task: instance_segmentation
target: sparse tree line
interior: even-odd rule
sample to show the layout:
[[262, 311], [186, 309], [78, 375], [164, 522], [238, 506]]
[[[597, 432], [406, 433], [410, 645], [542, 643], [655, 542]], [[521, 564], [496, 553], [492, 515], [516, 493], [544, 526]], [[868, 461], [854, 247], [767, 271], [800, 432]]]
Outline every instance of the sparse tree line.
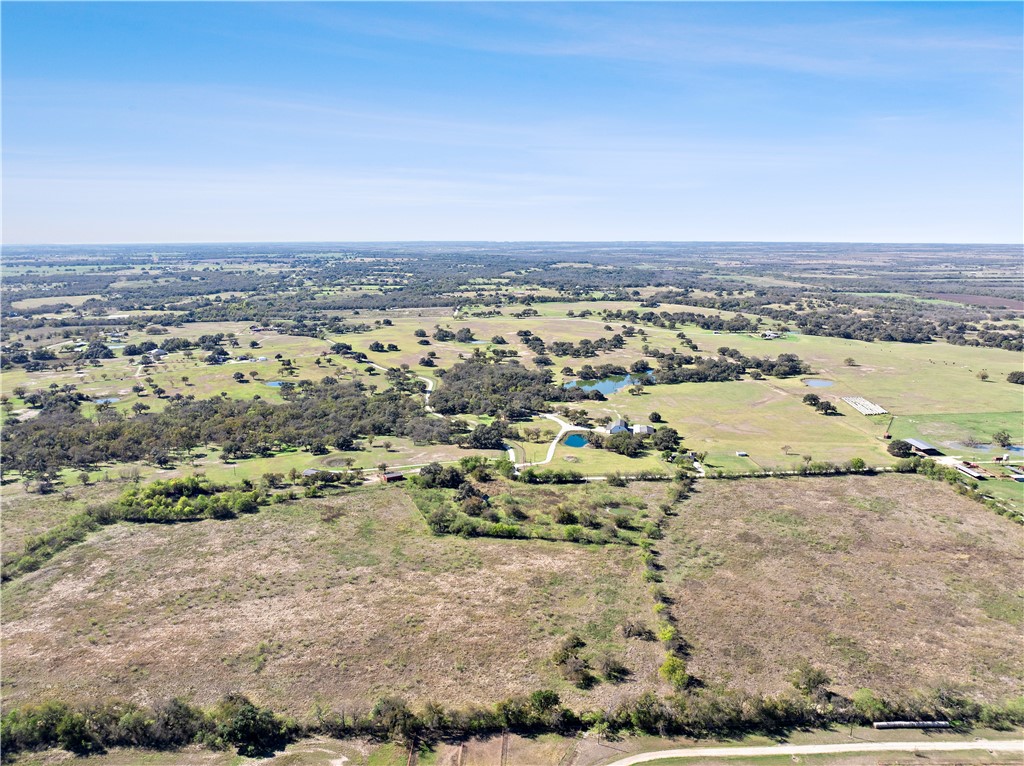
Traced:
[[[558, 468], [548, 469], [527, 468], [516, 475], [513, 463], [504, 458], [492, 461], [477, 455], [461, 459], [458, 465], [443, 466], [438, 463], [429, 464], [408, 479], [410, 494], [431, 530], [438, 535], [452, 534], [467, 537], [486, 537], [557, 540], [579, 543], [608, 544], [615, 543], [636, 544], [644, 538], [659, 535], [658, 524], [624, 513], [601, 515], [596, 508], [572, 508], [561, 506], [551, 509], [550, 523], [540, 524], [515, 498], [507, 498], [499, 505], [492, 500], [487, 491], [494, 472], [504, 476], [507, 480], [530, 484], [577, 484], [587, 481], [578, 471]], [[646, 470], [631, 480], [666, 480], [667, 475]], [[623, 481], [609, 483], [614, 486], [625, 486]]]
[[213, 707], [203, 708], [177, 698], [150, 706], [123, 701], [72, 704], [56, 701], [7, 706], [0, 723], [0, 735], [5, 761], [25, 752], [59, 747], [79, 755], [97, 754], [114, 747], [174, 750], [196, 743], [214, 750], [236, 749], [244, 757], [266, 757], [302, 737], [322, 735], [339, 739], [360, 738], [393, 743], [412, 749], [509, 732], [526, 735], [553, 733], [568, 736], [588, 731], [601, 736], [642, 735], [730, 738], [748, 734], [783, 735], [794, 730], [869, 723], [880, 720], [949, 720], [961, 732], [977, 725], [1003, 730], [1024, 724], [1024, 697], [996, 704], [980, 703], [947, 686], [887, 700], [869, 689], [860, 689], [849, 698], [828, 691], [828, 676], [805, 663], [792, 674], [793, 690], [773, 695], [754, 694], [721, 687], [685, 688], [664, 698], [650, 692], [622, 701], [605, 710], [574, 710], [564, 705], [556, 692], [547, 689], [507, 698], [493, 704], [451, 709], [430, 701], [415, 708], [398, 696], [383, 696], [371, 707], [332, 708], [318, 704], [304, 722], [277, 714], [237, 693], [229, 694]]
[[143, 487], [133, 486], [126, 489], [116, 501], [97, 505], [72, 516], [45, 533], [26, 539], [22, 551], [3, 561], [2, 577], [4, 581], [37, 569], [59, 552], [84, 540], [88, 535], [103, 526], [123, 521], [142, 523], [171, 523], [204, 519], [227, 520], [242, 514], [255, 513], [268, 502], [281, 500], [283, 496], [270, 495], [265, 489], [257, 489], [247, 482], [238, 487], [211, 482], [203, 477], [189, 477], [156, 481]]
[[[914, 456], [898, 460], [891, 470], [897, 473], [915, 473], [934, 480], [946, 482], [952, 486], [957, 493], [981, 503], [992, 510], [1018, 524], [1024, 524], [1024, 514], [1004, 506], [980, 492], [980, 483], [953, 468], [939, 464], [931, 459]], [[854, 458], [841, 464], [830, 461], [815, 461], [809, 456], [804, 456], [804, 461], [793, 470], [758, 469], [740, 472], [729, 472], [721, 470], [708, 471], [707, 476], [712, 479], [768, 478], [787, 475], [810, 476], [834, 476], [855, 474], [872, 475], [877, 471], [860, 458]], [[902, 448], [897, 444], [897, 452], [903, 453]]]

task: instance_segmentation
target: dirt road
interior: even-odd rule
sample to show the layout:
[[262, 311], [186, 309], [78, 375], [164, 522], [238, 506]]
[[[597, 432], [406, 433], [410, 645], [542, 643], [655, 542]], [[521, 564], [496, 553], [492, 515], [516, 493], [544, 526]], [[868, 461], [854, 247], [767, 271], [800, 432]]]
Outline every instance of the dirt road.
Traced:
[[976, 740], [972, 741], [876, 742], [811, 745], [787, 745], [744, 747], [717, 747], [674, 749], [637, 754], [611, 762], [606, 766], [626, 766], [670, 759], [756, 757], [786, 755], [792, 756], [826, 754], [883, 752], [947, 752], [969, 750], [987, 750], [991, 752], [1001, 752], [1016, 753], [1024, 758], [1024, 741], [1006, 740]]

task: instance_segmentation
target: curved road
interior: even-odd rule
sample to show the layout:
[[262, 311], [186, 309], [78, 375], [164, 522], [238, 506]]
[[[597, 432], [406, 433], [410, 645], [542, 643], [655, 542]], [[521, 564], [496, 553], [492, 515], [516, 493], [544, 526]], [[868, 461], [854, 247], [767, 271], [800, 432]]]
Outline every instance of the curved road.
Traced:
[[[517, 464], [517, 467], [525, 467], [549, 464], [553, 459], [555, 451], [559, 442], [564, 435], [571, 431], [592, 431], [595, 429], [572, 425], [559, 417], [550, 413], [541, 413], [540, 416], [553, 421], [559, 425], [560, 429], [550, 444], [544, 461], [529, 462]], [[510, 455], [514, 454], [514, 450], [509, 449]]]
[[[592, 431], [596, 429], [572, 425], [553, 413], [540, 413], [541, 417], [548, 419], [559, 425], [559, 430], [551, 442], [544, 460], [533, 462], [516, 463], [515, 448], [507, 446], [506, 451], [511, 462], [518, 468], [522, 468], [549, 464], [552, 461], [559, 442], [566, 434], [572, 431]], [[426, 384], [426, 388], [424, 392], [424, 407], [427, 412], [437, 417], [445, 417], [439, 413], [435, 412], [429, 403], [430, 396], [434, 389], [435, 382], [427, 377], [415, 376]], [[386, 372], [389, 368], [370, 361], [369, 365]], [[606, 478], [604, 477], [585, 477], [589, 480]]]
[[673, 749], [637, 754], [611, 762], [606, 766], [631, 766], [668, 759], [758, 757], [784, 755], [796, 756], [804, 755], [879, 752], [907, 752], [985, 750], [992, 752], [1009, 752], [1024, 756], [1024, 740], [975, 740], [970, 741], [874, 742], [809, 745], [786, 745], [743, 747], [714, 747]]

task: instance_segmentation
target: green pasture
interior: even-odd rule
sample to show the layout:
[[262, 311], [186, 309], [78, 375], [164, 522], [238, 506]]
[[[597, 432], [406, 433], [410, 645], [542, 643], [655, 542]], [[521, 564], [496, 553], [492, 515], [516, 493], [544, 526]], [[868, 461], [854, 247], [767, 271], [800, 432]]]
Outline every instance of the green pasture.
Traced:
[[[1022, 388], [1005, 382], [1006, 373], [1020, 368], [1020, 355], [1003, 350], [950, 345], [943, 342], [927, 344], [872, 343], [791, 333], [769, 341], [752, 334], [716, 333], [688, 325], [674, 329], [643, 327], [648, 336], [627, 338], [624, 349], [590, 358], [553, 357], [556, 380], [564, 366], [615, 364], [627, 366], [644, 356], [640, 346], [685, 351], [675, 333], [685, 332], [706, 356], [726, 345], [752, 357], [797, 353], [814, 370], [809, 376], [833, 381], [829, 388], [809, 388], [801, 378], [753, 380], [715, 384], [654, 385], [637, 397], [624, 390], [585, 406], [592, 415], [622, 416], [643, 424], [654, 410], [685, 437], [683, 448], [706, 453], [710, 469], [796, 468], [807, 454], [815, 460], [843, 462], [857, 456], [876, 466], [891, 464], [883, 438], [889, 417], [863, 417], [840, 397], [861, 396], [886, 408], [895, 418], [891, 432], [898, 437], [917, 437], [944, 447], [972, 436], [985, 443], [996, 430], [1009, 429], [1016, 443], [1024, 443], [1021, 416]], [[170, 395], [259, 397], [280, 403], [280, 390], [265, 383], [278, 380], [318, 380], [328, 374], [341, 380], [360, 379], [383, 390], [388, 385], [383, 374], [368, 375], [362, 365], [329, 353], [331, 344], [340, 340], [367, 354], [374, 363], [387, 367], [407, 364], [414, 373], [437, 380], [436, 372], [491, 346], [489, 338], [501, 334], [530, 369], [533, 356], [515, 333], [525, 328], [548, 342], [604, 338], [622, 329], [623, 322], [612, 322], [610, 332], [596, 313], [601, 308], [636, 309], [637, 303], [622, 301], [597, 304], [553, 303], [536, 305], [542, 316], [514, 320], [509, 306], [501, 317], [454, 319], [447, 311], [363, 312], [350, 320], [370, 323], [387, 315], [393, 324], [368, 331], [322, 339], [250, 331], [247, 322], [211, 322], [170, 329], [168, 336], [131, 332], [126, 342], [233, 332], [240, 346], [231, 353], [268, 357], [264, 362], [250, 361], [211, 366], [202, 362], [203, 352], [194, 350], [192, 360], [179, 351], [141, 372], [123, 357], [102, 361], [101, 366], [26, 374], [21, 368], [2, 373], [0, 388], [8, 393], [20, 384], [31, 390], [73, 382], [91, 398], [119, 397], [116, 408], [127, 412], [140, 399], [156, 411], [166, 404], [146, 391], [140, 398], [130, 388], [149, 376]], [[559, 446], [552, 464], [594, 473], [658, 467], [657, 457], [632, 461], [612, 453]], [[482, 343], [438, 342], [429, 337], [437, 324], [453, 331], [468, 326]], [[513, 443], [518, 461], [535, 462], [544, 458], [549, 440], [533, 443], [522, 440]], [[836, 404], [842, 416], [825, 418], [800, 401], [810, 391]], [[984, 461], [996, 452], [957, 447], [957, 454]], [[297, 367], [295, 376], [286, 377], [274, 355], [292, 359]], [[401, 351], [378, 353], [367, 351], [373, 341], [396, 344]], [[657, 310], [720, 313], [698, 307], [666, 304]], [[437, 353], [436, 368], [421, 367], [418, 360], [430, 351]], [[422, 347], [413, 333], [425, 329], [431, 344]], [[414, 465], [417, 452], [408, 450], [397, 459]], [[542, 419], [532, 424], [554, 433], [554, 424]], [[586, 309], [596, 311], [588, 318], [565, 316]], [[245, 372], [245, 384], [232, 379], [235, 371]], [[985, 382], [977, 377], [982, 369], [991, 376]], [[737, 458], [736, 451], [749, 452], [749, 458]], [[482, 418], [466, 417], [469, 423], [485, 422]]]
[[[983, 460], [991, 460], [994, 456], [1003, 454], [1005, 450], [991, 443], [991, 435], [1003, 429], [1010, 433], [1014, 443], [1019, 446], [1024, 442], [1024, 421], [1020, 410], [1004, 412], [941, 414], [911, 414], [894, 419], [891, 432], [895, 438], [917, 438], [928, 442], [945, 452]], [[974, 439], [987, 449], [972, 448], [966, 444]], [[1024, 461], [1024, 456], [1018, 453], [1016, 457]]]
[[36, 308], [40, 306], [64, 303], [76, 307], [90, 300], [103, 298], [103, 296], [96, 294], [87, 294], [83, 295], [61, 296], [60, 297], [48, 296], [33, 298], [18, 299], [11, 302], [10, 307], [15, 310], [23, 310]]
[[627, 475], [632, 475], [640, 471], [658, 471], [670, 476], [674, 473], [673, 467], [660, 459], [660, 453], [649, 451], [644, 455], [634, 458], [629, 458], [607, 450], [590, 447], [575, 448], [566, 446], [563, 439], [556, 449], [553, 459], [550, 464], [538, 468], [567, 469], [576, 470], [586, 476], [601, 476], [617, 472]]
[[[736, 382], [657, 385], [646, 388], [642, 395], [634, 396], [623, 390], [609, 396], [607, 401], [590, 404], [587, 408], [591, 415], [621, 416], [633, 423], [648, 423], [650, 412], [658, 412], [666, 425], [673, 427], [683, 436], [682, 448], [707, 453], [709, 465], [734, 470], [755, 468], [796, 468], [804, 455], [811, 455], [814, 460], [845, 461], [859, 456], [870, 464], [885, 465], [892, 461], [881, 438], [884, 429], [847, 407], [843, 416], [823, 416], [800, 401], [807, 388], [782, 388], [774, 381], [745, 380]], [[736, 451], [746, 451], [750, 457], [736, 460]]]
[[[253, 333], [240, 323], [201, 323], [173, 329], [166, 335], [148, 335], [138, 332], [129, 333], [125, 341], [110, 345], [138, 344], [144, 340], [159, 342], [168, 337], [187, 337], [194, 340], [202, 335], [234, 332], [239, 342], [239, 348], [226, 347], [234, 358], [244, 354], [252, 356], [251, 360], [232, 361], [219, 365], [207, 365], [203, 360], [207, 353], [193, 348], [191, 359], [183, 352], [170, 353], [159, 363], [143, 368], [131, 364], [120, 348], [114, 349], [115, 358], [100, 360], [98, 368], [88, 364], [77, 372], [72, 365], [62, 371], [52, 370], [30, 373], [19, 367], [0, 373], [0, 391], [8, 394], [20, 385], [31, 391], [54, 385], [73, 384], [92, 399], [115, 397], [121, 399], [113, 407], [128, 413], [135, 402], [142, 401], [155, 412], [166, 406], [166, 399], [159, 399], [151, 394], [147, 378], [165, 390], [168, 397], [177, 393], [205, 398], [226, 393], [231, 398], [251, 398], [256, 395], [270, 402], [282, 402], [279, 389], [265, 384], [275, 381], [319, 380], [328, 374], [340, 380], [366, 379], [363, 366], [329, 353], [331, 343], [315, 338], [268, 333]], [[275, 354], [291, 360], [295, 366], [294, 374], [285, 374]], [[143, 395], [137, 395], [130, 390], [137, 384], [146, 387]], [[381, 390], [387, 386], [382, 375], [373, 381]], [[236, 382], [233, 377], [234, 372], [243, 372], [246, 382]], [[252, 339], [260, 343], [256, 349], [248, 347]], [[93, 410], [87, 405], [83, 411], [88, 414]]]
[[[181, 460], [171, 467], [162, 469], [148, 463], [121, 463], [98, 466], [96, 470], [89, 472], [90, 482], [99, 482], [121, 479], [129, 469], [137, 469], [142, 480], [164, 479], [202, 473], [214, 481], [234, 483], [245, 479], [256, 482], [266, 473], [280, 473], [286, 476], [292, 470], [342, 470], [347, 467], [374, 470], [381, 462], [396, 470], [407, 470], [417, 468], [432, 462], [453, 463], [464, 457], [477, 455], [493, 459], [501, 458], [505, 453], [493, 450], [462, 449], [456, 445], [418, 445], [403, 437], [376, 437], [371, 441], [367, 439], [360, 440], [360, 450], [342, 452], [329, 447], [325, 455], [313, 455], [309, 452], [298, 448], [286, 448], [271, 456], [223, 461], [219, 447], [212, 446], [196, 449], [192, 460]], [[80, 470], [67, 470], [62, 473], [62, 478], [68, 486], [76, 486]]]
[[[1024, 511], [1024, 483], [1020, 483], [1008, 478], [1008, 473], [999, 469], [994, 469], [1005, 477], [1000, 479], [988, 479], [979, 486], [980, 491], [990, 496], [999, 502], [1019, 512]], [[992, 469], [992, 466], [984, 466], [988, 469]]]
[[[809, 364], [817, 377], [836, 381], [834, 386], [813, 391], [826, 397], [861, 396], [880, 405], [893, 414], [916, 413], [1001, 412], [1021, 409], [1021, 388], [1006, 382], [1007, 374], [1021, 367], [1021, 354], [998, 349], [951, 345], [944, 342], [917, 344], [866, 342], [836, 338], [791, 334], [779, 339], [766, 340], [746, 334], [716, 334], [688, 326], [684, 330], [704, 353], [713, 353], [721, 346], [735, 348], [748, 356], [775, 357], [782, 353], [794, 353]], [[982, 382], [977, 376], [983, 369], [990, 374], [989, 380]], [[855, 366], [845, 365], [846, 358], [854, 359]]]
[[516, 462], [536, 462], [544, 460], [551, 441], [559, 431], [559, 426], [552, 421], [545, 418], [536, 417], [529, 420], [516, 422], [513, 427], [522, 434], [525, 429], [539, 429], [541, 433], [540, 441], [536, 442], [527, 441], [526, 439], [506, 440], [506, 443], [514, 448], [516, 455]]

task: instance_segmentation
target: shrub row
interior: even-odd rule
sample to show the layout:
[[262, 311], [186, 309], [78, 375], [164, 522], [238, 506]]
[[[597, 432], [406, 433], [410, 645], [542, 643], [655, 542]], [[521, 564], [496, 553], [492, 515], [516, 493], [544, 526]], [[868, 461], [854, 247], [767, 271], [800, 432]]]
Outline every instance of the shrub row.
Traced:
[[[950, 689], [940, 689], [899, 700], [885, 700], [866, 688], [849, 699], [828, 693], [800, 694], [795, 691], [770, 697], [710, 687], [682, 690], [666, 699], [649, 692], [608, 709], [576, 712], [562, 705], [558, 694], [547, 689], [506, 699], [494, 705], [451, 710], [432, 702], [415, 711], [400, 697], [383, 697], [370, 711], [317, 709], [306, 724], [282, 717], [236, 693], [228, 696], [211, 709], [203, 710], [176, 699], [151, 707], [119, 702], [75, 706], [57, 701], [9, 707], [0, 720], [0, 744], [6, 757], [21, 751], [60, 747], [79, 754], [98, 753], [111, 746], [171, 750], [195, 742], [217, 750], [234, 746], [242, 756], [266, 756], [299, 736], [321, 734], [337, 738], [364, 737], [392, 741], [408, 746], [494, 734], [503, 731], [530, 734], [549, 732], [564, 734], [592, 731], [709, 737], [729, 737], [752, 733], [779, 735], [797, 728], [828, 726], [834, 724], [866, 724], [876, 720], [948, 720], [961, 729], [977, 724], [1002, 729], [1024, 724], [1024, 696], [999, 705], [979, 704]], [[668, 668], [665, 673], [674, 683], [677, 669]]]
[[133, 487], [126, 490], [116, 502], [100, 504], [72, 516], [44, 534], [28, 538], [21, 553], [3, 563], [2, 574], [3, 581], [37, 569], [56, 554], [81, 541], [90, 533], [102, 526], [122, 521], [170, 523], [203, 519], [230, 519], [238, 514], [255, 512], [268, 500], [261, 491], [232, 488], [228, 485], [215, 484], [202, 477], [193, 477], [154, 482], [144, 487]]

